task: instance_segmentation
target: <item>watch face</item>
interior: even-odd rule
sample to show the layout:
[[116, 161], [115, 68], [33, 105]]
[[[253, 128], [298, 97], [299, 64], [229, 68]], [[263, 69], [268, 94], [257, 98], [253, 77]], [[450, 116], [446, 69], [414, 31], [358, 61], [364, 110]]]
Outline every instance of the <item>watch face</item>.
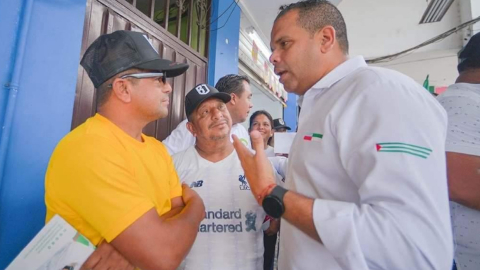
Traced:
[[284, 211], [284, 209], [283, 205], [278, 198], [269, 195], [263, 200], [262, 205], [263, 208], [267, 214], [274, 218], [280, 218]]

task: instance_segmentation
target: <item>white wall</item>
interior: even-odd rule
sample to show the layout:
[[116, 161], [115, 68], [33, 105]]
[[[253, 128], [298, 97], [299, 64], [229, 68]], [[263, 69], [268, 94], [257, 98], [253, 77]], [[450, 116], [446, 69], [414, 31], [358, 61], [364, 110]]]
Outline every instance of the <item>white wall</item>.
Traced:
[[[460, 1], [460, 12], [462, 20], [462, 21], [466, 21], [471, 20], [480, 16], [480, 1], [478, 0], [464, 0]], [[462, 31], [463, 43], [465, 46], [471, 36], [479, 32], [480, 32], [480, 21], [475, 24]]]
[[249, 127], [249, 119], [252, 114], [256, 111], [260, 110], [264, 110], [270, 113], [273, 119], [278, 118], [283, 118], [283, 107], [281, 103], [277, 101], [273, 101], [258, 89], [258, 85], [252, 81], [251, 85], [252, 93], [252, 99], [253, 107], [251, 110], [247, 119], [243, 124], [246, 129], [250, 128]]
[[[470, 1], [471, 8], [472, 18], [476, 18], [476, 17], [480, 16], [480, 1], [476, 0], [468, 0]], [[473, 27], [473, 33], [477, 33], [480, 32], [480, 22], [477, 22]]]
[[377, 64], [374, 66], [381, 66], [395, 70], [407, 75], [414, 79], [414, 80], [422, 85], [427, 75], [429, 75], [429, 84], [437, 87], [442, 86], [447, 86], [454, 83], [458, 73], [456, 67], [458, 63], [457, 53], [459, 49], [452, 49], [448, 50], [441, 50], [412, 54], [402, 58], [386, 63]]
[[[418, 24], [428, 3], [424, 0], [344, 0], [337, 6], [343, 15], [347, 25], [347, 29], [350, 45], [350, 55], [360, 55], [370, 58], [396, 53], [415, 46], [452, 28], [461, 23], [459, 5], [459, 1], [471, 1], [469, 0], [456, 0], [449, 9], [443, 18], [441, 22], [425, 24]], [[428, 51], [446, 49], [457, 49], [461, 47], [461, 34], [454, 34], [440, 42], [428, 46], [418, 51]]]
[[[350, 45], [350, 55], [362, 55], [367, 59], [393, 54], [408, 49], [449, 30], [470, 19], [468, 17], [470, 6], [475, 2], [480, 4], [480, 0], [455, 0], [443, 18], [440, 22], [425, 24], [418, 24], [429, 2], [422, 0], [404, 0], [400, 1], [394, 0], [344, 0], [338, 6], [346, 21]], [[447, 86], [453, 83], [458, 75], [456, 68], [458, 63], [457, 53], [463, 45], [464, 32], [458, 32], [440, 41], [422, 48], [389, 62], [381, 63], [375, 65], [396, 70], [409, 76], [422, 85], [428, 74], [430, 85], [437, 86]], [[464, 1], [467, 2], [471, 1], [466, 8]]]

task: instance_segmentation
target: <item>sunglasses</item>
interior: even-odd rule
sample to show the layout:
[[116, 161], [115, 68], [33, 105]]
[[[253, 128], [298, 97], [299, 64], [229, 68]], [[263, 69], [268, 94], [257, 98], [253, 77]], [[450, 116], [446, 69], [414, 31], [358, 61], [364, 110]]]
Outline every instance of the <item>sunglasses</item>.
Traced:
[[[165, 73], [138, 73], [134, 74], [127, 74], [120, 77], [118, 77], [122, 79], [129, 78], [141, 79], [146, 78], [154, 78], [160, 82], [165, 83], [166, 83], [166, 77]], [[112, 84], [111, 84], [107, 86], [111, 88], [112, 86]]]

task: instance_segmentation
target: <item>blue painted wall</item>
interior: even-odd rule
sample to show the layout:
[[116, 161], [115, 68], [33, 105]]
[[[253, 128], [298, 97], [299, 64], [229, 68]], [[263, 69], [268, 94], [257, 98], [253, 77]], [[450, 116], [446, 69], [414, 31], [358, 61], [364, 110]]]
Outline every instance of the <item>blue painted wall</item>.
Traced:
[[0, 89], [3, 89], [0, 92], [0, 126], [3, 126], [3, 116], [5, 112], [6, 104], [9, 93], [2, 88], [8, 83], [12, 73], [11, 66], [14, 61], [15, 46], [18, 34], [19, 20], [22, 8], [22, 1], [7, 0], [5, 1], [0, 1], [0, 22], [2, 26], [0, 30]]
[[[0, 5], [0, 63], [1, 94], [0, 99], [0, 120], [3, 128], [6, 124], [5, 111], [8, 102], [15, 102], [9, 136], [2, 135], [1, 139], [9, 147], [3, 150], [6, 157], [3, 173], [0, 177], [0, 269], [4, 269], [8, 264], [38, 231], [44, 224], [45, 213], [44, 198], [44, 177], [50, 155], [60, 139], [70, 131], [75, 93], [75, 87], [78, 68], [85, 13], [86, 0], [32, 0], [33, 2], [29, 19], [23, 17], [27, 0], [1, 0]], [[20, 77], [16, 99], [5, 100], [10, 90], [6, 86], [12, 79], [12, 74], [17, 58], [22, 52], [17, 50], [23, 24], [27, 24], [26, 43], [23, 60], [20, 64]]]
[[[210, 35], [209, 38], [209, 50], [208, 83], [213, 86], [222, 76], [229, 74], [238, 74], [238, 59], [240, 23], [240, 9], [233, 1], [221, 0], [212, 0]], [[217, 21], [216, 19], [220, 14], [221, 16]]]
[[290, 93], [288, 95], [288, 101], [286, 102], [287, 106], [284, 110], [284, 120], [289, 127], [291, 127], [291, 132], [295, 132], [297, 128], [297, 95]]

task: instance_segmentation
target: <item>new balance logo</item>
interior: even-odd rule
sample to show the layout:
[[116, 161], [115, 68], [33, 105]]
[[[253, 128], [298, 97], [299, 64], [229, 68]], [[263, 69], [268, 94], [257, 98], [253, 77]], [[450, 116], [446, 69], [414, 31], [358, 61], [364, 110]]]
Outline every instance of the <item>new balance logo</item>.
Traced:
[[191, 183], [190, 188], [198, 187], [202, 187], [203, 183], [203, 180], [198, 180], [200, 181], [195, 181]]

